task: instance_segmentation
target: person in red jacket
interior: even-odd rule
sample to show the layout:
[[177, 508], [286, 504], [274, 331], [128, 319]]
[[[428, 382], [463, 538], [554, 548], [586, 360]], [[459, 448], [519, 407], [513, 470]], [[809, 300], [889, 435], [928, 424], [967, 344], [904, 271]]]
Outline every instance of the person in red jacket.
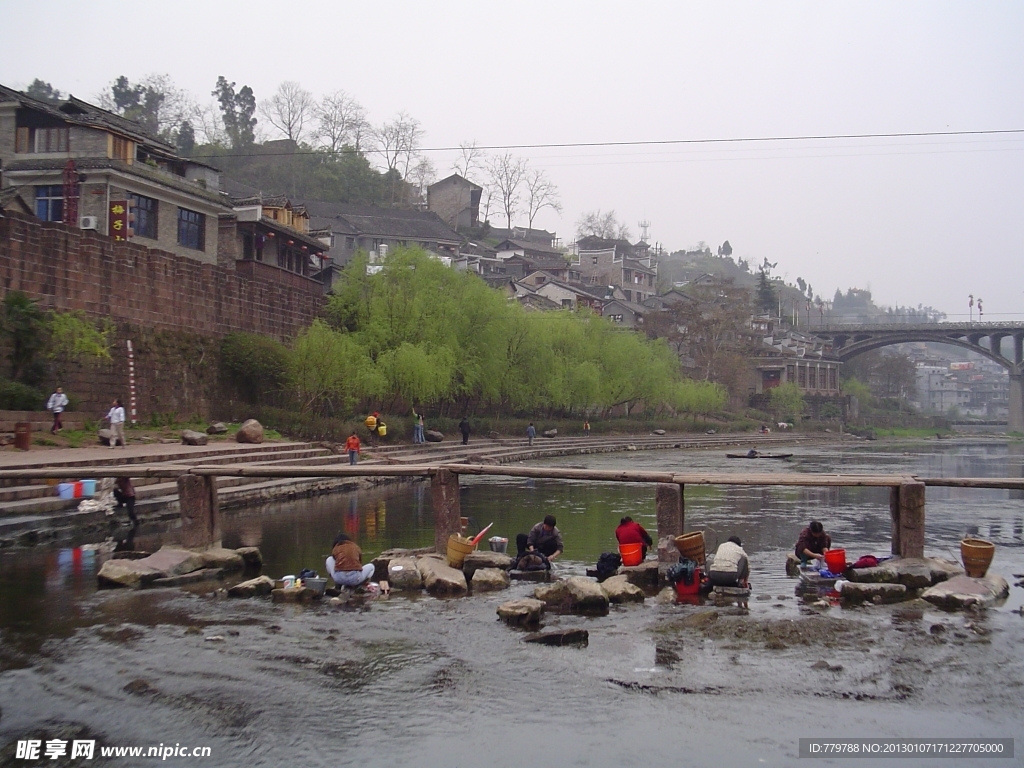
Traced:
[[355, 465], [357, 463], [361, 448], [360, 440], [355, 430], [346, 441], [345, 448], [348, 452], [349, 455], [350, 465]]
[[620, 524], [615, 531], [615, 535], [619, 544], [643, 544], [642, 555], [646, 559], [648, 547], [653, 546], [653, 541], [649, 534], [641, 525], [633, 521], [630, 516], [625, 516], [620, 520]]

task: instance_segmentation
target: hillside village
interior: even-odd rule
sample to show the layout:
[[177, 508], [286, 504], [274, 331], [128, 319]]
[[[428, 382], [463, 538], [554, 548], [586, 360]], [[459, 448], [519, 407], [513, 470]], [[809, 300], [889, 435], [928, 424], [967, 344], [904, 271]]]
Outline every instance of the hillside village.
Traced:
[[[670, 339], [724, 311], [727, 293], [734, 311], [723, 348], [746, 361], [739, 371], [713, 373], [714, 363], [685, 339], [676, 347], [685, 371], [725, 385], [735, 406], [765, 405], [764, 396], [780, 384], [794, 384], [804, 396], [809, 415], [824, 419], [852, 414], [841, 363], [829, 359], [827, 345], [813, 335], [814, 327], [844, 322], [931, 322], [941, 317], [929, 308], [881, 310], [871, 302], [870, 292], [852, 289], [826, 301], [799, 277], [793, 286], [773, 275], [768, 259], [754, 269], [725, 242], [715, 255], [705, 244], [675, 253], [641, 239], [582, 233], [572, 237], [529, 227], [496, 227], [481, 214], [485, 187], [456, 172], [422, 187], [421, 193], [404, 189], [402, 206], [299, 198], [248, 183], [180, 150], [178, 146], [124, 116], [79, 99], [41, 100], [0, 84], [0, 216], [20, 217], [154, 250], [227, 271], [237, 280], [284, 288], [314, 307], [328, 295], [342, 271], [360, 254], [366, 254], [369, 272], [380, 270], [389, 253], [404, 247], [419, 247], [454, 270], [476, 274], [491, 287], [531, 311], [590, 311], [622, 328]], [[902, 350], [910, 365], [896, 384], [868, 369], [859, 373], [876, 395], [901, 401], [924, 412], [1005, 420], [1008, 376], [1000, 367], [918, 345]]]

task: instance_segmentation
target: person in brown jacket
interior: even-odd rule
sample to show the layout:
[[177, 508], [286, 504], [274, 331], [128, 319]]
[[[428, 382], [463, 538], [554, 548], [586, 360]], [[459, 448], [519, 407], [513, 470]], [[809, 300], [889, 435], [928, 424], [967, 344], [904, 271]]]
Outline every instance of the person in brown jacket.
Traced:
[[361, 560], [362, 554], [360, 548], [350, 537], [340, 532], [334, 541], [332, 553], [326, 560], [326, 569], [337, 586], [356, 587], [368, 581], [372, 576], [375, 570], [372, 564], [362, 565]]
[[825, 532], [821, 521], [811, 521], [808, 527], [801, 531], [795, 546], [795, 554], [805, 563], [812, 559], [824, 562], [824, 557], [831, 547], [831, 537]]

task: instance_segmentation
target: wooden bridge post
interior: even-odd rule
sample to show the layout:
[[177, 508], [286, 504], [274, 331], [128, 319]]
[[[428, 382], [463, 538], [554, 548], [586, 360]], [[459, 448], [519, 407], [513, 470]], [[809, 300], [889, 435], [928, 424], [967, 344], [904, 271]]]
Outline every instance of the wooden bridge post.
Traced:
[[460, 520], [461, 514], [459, 480], [458, 475], [446, 469], [439, 469], [431, 478], [432, 505], [434, 513], [435, 527], [435, 551], [442, 554], [447, 552], [447, 543], [450, 535], [461, 531]]
[[902, 557], [924, 557], [925, 505], [925, 484], [913, 482], [890, 487], [890, 511], [892, 523], [892, 536], [891, 553]]
[[221, 539], [221, 534], [218, 497], [215, 476], [181, 475], [177, 480], [181, 526], [181, 545], [187, 548], [219, 546]]
[[[656, 487], [656, 498], [657, 532], [656, 543], [660, 544], [666, 537], [675, 538], [683, 533], [685, 516], [684, 507], [684, 488], [683, 484], [667, 483], [659, 483]], [[678, 553], [674, 545], [664, 551], [662, 547], [658, 546], [659, 561], [669, 561], [674, 562], [678, 560]]]

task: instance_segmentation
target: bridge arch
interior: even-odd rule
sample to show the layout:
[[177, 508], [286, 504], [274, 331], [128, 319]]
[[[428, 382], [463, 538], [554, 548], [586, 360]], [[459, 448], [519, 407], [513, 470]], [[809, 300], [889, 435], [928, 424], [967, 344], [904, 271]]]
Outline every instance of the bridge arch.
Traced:
[[[925, 342], [951, 345], [972, 351], [1006, 368], [1009, 374], [1009, 411], [1008, 426], [1011, 431], [1024, 432], [1024, 323], [946, 323], [825, 326], [808, 330], [829, 345], [826, 355], [842, 362], [874, 349], [909, 342]], [[1003, 342], [1006, 337], [1012, 339], [1012, 358], [1002, 354]]]

